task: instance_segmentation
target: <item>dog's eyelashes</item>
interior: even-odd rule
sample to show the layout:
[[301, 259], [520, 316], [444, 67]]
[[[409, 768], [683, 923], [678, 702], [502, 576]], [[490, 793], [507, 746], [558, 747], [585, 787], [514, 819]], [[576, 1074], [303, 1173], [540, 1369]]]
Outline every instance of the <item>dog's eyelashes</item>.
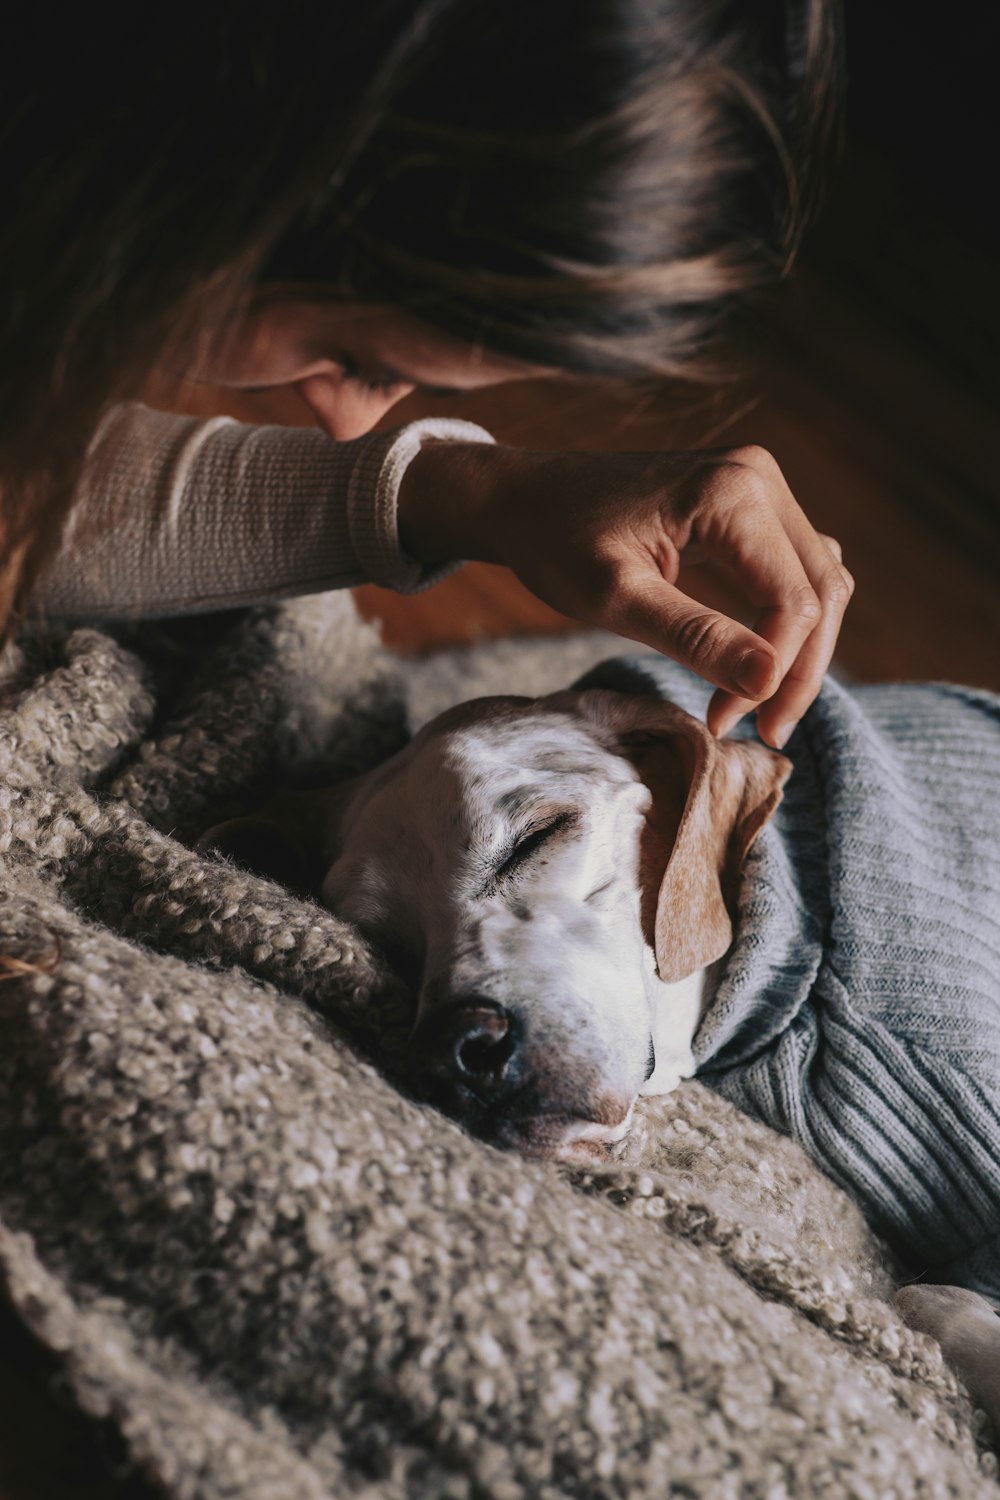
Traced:
[[552, 828], [548, 826], [534, 831], [520, 840], [513, 850], [496, 871], [496, 877], [501, 880], [507, 878], [530, 859], [546, 841], [551, 836]]
[[517, 840], [515, 846], [499, 866], [494, 870], [493, 881], [501, 882], [512, 877], [533, 858], [540, 848], [554, 836], [571, 826], [576, 820], [575, 813], [564, 811], [543, 825], [531, 828]]

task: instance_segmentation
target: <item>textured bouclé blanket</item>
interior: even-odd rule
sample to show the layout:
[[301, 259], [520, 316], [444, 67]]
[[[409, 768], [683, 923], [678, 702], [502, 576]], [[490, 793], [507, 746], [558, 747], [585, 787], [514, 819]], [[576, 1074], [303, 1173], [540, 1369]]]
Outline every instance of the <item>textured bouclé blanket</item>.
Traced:
[[[333, 779], [391, 752], [405, 731], [405, 700], [390, 659], [343, 595], [176, 628], [39, 636], [8, 654], [0, 721], [0, 957], [0, 1282], [5, 1298], [37, 1339], [57, 1353], [80, 1406], [119, 1425], [133, 1464], [172, 1497], [446, 1497], [451, 1500], [626, 1496], [996, 1496], [994, 1458], [977, 1444], [968, 1403], [931, 1342], [903, 1327], [886, 1304], [894, 1269], [854, 1206], [796, 1147], [697, 1083], [645, 1107], [623, 1160], [571, 1170], [503, 1155], [401, 1096], [364, 1056], [381, 1026], [405, 1014], [407, 1001], [354, 932], [317, 906], [190, 848], [203, 827], [258, 800], [275, 780]], [[586, 641], [488, 648], [407, 670], [410, 710], [418, 715], [479, 691], [562, 687], [608, 648]]]

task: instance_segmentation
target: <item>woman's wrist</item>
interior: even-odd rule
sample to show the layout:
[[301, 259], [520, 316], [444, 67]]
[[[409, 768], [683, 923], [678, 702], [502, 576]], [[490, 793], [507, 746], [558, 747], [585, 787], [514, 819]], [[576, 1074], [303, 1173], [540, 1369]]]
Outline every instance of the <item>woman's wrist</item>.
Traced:
[[408, 465], [400, 486], [396, 513], [400, 548], [409, 556], [430, 567], [457, 560], [499, 562], [489, 523], [499, 471], [506, 468], [505, 457], [511, 451], [494, 444], [456, 441], [428, 441]]

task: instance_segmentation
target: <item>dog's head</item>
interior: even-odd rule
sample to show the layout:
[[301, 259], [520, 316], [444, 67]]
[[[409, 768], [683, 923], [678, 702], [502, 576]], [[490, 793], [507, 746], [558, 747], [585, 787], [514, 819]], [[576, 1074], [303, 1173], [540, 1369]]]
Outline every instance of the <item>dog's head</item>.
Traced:
[[329, 793], [285, 797], [257, 815], [212, 829], [202, 843], [319, 896], [325, 905], [356, 924], [413, 986], [418, 1004], [406, 1062], [411, 1087], [487, 1139], [534, 1153], [578, 1155], [621, 1137], [639, 1093], [665, 1091], [690, 1071], [690, 1038], [699, 1015], [683, 982], [723, 954], [732, 942], [731, 910], [740, 868], [753, 839], [777, 805], [790, 763], [756, 743], [715, 740], [699, 721], [663, 700], [594, 690], [539, 699], [484, 698], [445, 712], [384, 766]]

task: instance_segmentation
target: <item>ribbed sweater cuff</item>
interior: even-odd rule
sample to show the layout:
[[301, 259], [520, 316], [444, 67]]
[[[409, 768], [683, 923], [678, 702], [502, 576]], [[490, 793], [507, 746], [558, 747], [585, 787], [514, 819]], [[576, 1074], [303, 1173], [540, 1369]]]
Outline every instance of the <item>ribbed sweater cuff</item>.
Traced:
[[402, 593], [414, 593], [431, 586], [459, 566], [460, 562], [429, 568], [405, 554], [399, 543], [397, 516], [399, 491], [407, 468], [426, 441], [494, 442], [490, 434], [474, 423], [455, 419], [425, 418], [393, 431], [370, 436], [359, 450], [349, 481], [347, 513], [351, 540], [361, 571], [373, 582]]

